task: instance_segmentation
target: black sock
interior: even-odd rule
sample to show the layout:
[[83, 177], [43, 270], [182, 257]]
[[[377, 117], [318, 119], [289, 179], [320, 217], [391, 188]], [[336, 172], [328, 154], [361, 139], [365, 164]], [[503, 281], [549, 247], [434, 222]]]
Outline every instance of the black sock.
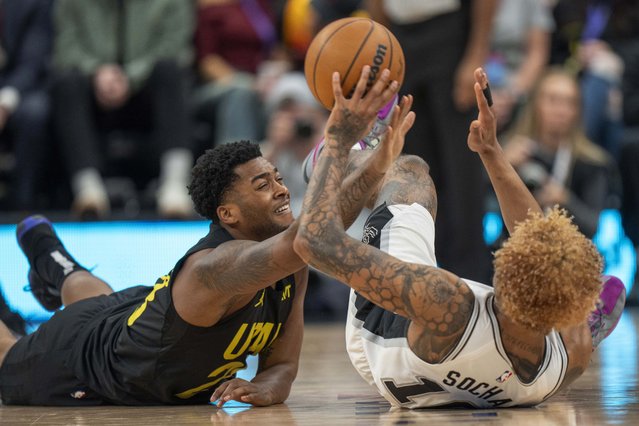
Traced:
[[66, 277], [73, 272], [87, 270], [74, 259], [66, 250], [57, 236], [48, 225], [42, 224], [35, 227], [22, 236], [20, 243], [25, 254], [28, 258], [31, 266], [43, 281], [53, 285], [56, 289], [60, 290], [63, 282]]

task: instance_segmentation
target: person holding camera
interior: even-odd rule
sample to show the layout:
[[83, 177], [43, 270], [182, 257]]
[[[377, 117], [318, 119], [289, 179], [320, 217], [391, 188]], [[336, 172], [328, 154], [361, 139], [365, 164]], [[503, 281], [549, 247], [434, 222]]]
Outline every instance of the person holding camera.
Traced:
[[578, 84], [573, 75], [561, 69], [550, 69], [540, 79], [532, 93], [529, 101], [507, 140], [504, 147], [505, 156], [515, 168], [538, 202], [544, 209], [558, 204], [574, 216], [574, 222], [587, 237], [592, 238], [597, 230], [600, 213], [608, 204], [612, 186], [615, 165], [606, 152], [588, 139], [585, 135], [581, 119], [581, 96]]
[[308, 88], [304, 75], [300, 73], [292, 72], [283, 75], [274, 85], [267, 95], [265, 104], [268, 121], [266, 131], [266, 138], [260, 145], [265, 158], [272, 162], [278, 169], [287, 183], [291, 196], [291, 209], [297, 215], [300, 211], [307, 185], [301, 171], [304, 160], [321, 138], [324, 126], [328, 115], [326, 110], [317, 102]]

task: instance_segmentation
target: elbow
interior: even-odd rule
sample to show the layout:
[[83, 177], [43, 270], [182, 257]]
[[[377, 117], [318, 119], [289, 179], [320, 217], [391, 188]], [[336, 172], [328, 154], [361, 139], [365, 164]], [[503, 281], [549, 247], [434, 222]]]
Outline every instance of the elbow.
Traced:
[[306, 263], [315, 266], [327, 258], [332, 257], [336, 249], [342, 245], [342, 238], [344, 231], [335, 226], [318, 227], [316, 224], [312, 224], [305, 226], [301, 224], [293, 243], [293, 248], [297, 255]]

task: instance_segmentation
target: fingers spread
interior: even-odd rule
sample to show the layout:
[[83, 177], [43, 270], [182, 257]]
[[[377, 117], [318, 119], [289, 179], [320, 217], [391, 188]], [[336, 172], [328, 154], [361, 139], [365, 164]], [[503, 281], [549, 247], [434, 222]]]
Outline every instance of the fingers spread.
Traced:
[[366, 65], [362, 69], [362, 71], [354, 92], [352, 98], [356, 99], [360, 99], [364, 97], [366, 90], [366, 88], [371, 71], [370, 66]]
[[411, 110], [413, 102], [413, 96], [411, 95], [407, 95], [409, 96], [404, 96], [402, 100], [402, 117], [405, 118]]
[[406, 116], [403, 121], [401, 127], [402, 136], [403, 135], [405, 136], [407, 132], [411, 129], [415, 122], [416, 116], [416, 114], [412, 111], [410, 111]]
[[398, 122], [399, 123], [401, 116], [401, 109], [400, 105], [404, 103], [404, 99], [402, 99], [399, 105], [395, 105], [391, 111], [392, 117], [389, 125], [393, 127], [397, 127]]
[[369, 106], [376, 112], [389, 103], [399, 90], [399, 85], [397, 81], [390, 81], [390, 69], [384, 69], [381, 74], [379, 79], [378, 79], [370, 90], [366, 98], [370, 101]]
[[332, 78], [332, 85], [333, 93], [335, 101], [335, 105], [339, 103], [344, 99], [341, 87], [341, 81], [339, 71], [338, 73], [337, 71], [333, 73]]

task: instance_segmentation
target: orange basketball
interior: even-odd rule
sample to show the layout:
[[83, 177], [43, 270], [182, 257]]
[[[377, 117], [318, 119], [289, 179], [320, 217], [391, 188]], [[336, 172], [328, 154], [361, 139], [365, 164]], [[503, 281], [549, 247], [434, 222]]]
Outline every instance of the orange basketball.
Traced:
[[396, 80], [401, 84], [403, 82], [405, 66], [403, 52], [395, 36], [384, 26], [370, 19], [364, 18], [345, 18], [330, 23], [315, 36], [306, 53], [305, 62], [305, 76], [310, 89], [318, 101], [328, 109], [332, 109], [334, 102], [332, 86], [332, 72], [339, 71], [342, 82], [342, 90], [346, 97], [350, 96], [354, 90], [364, 65], [371, 65], [371, 74], [366, 87], [370, 88], [380, 76], [383, 69], [388, 68], [391, 72], [391, 80]]

